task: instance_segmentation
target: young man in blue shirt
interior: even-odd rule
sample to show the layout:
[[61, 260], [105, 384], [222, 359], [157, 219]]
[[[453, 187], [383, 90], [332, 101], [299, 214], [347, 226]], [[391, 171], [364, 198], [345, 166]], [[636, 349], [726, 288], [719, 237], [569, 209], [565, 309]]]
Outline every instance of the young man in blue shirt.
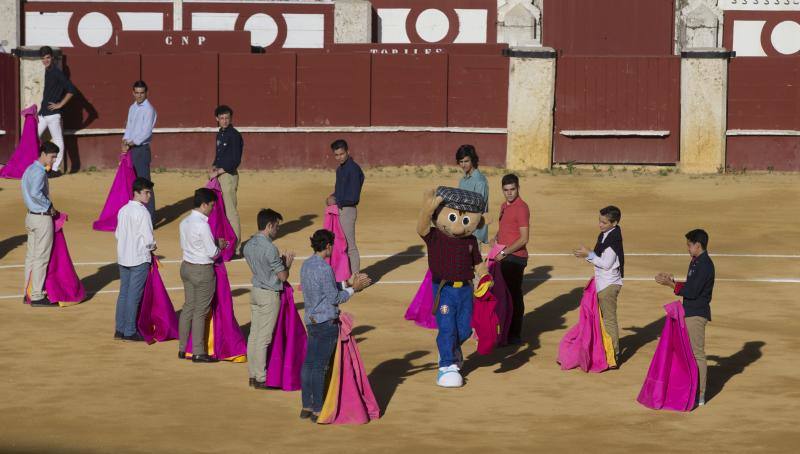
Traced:
[[327, 230], [321, 229], [315, 232], [311, 238], [311, 246], [314, 253], [301, 267], [300, 278], [304, 301], [304, 321], [308, 332], [307, 351], [301, 372], [302, 402], [301, 418], [309, 418], [315, 423], [325, 400], [325, 378], [339, 334], [339, 305], [345, 303], [354, 293], [362, 290], [371, 284], [371, 280], [366, 274], [354, 273], [348, 282], [336, 283], [332, 267], [324, 260], [330, 257], [335, 234]]
[[[132, 163], [137, 177], [150, 180], [151, 154], [150, 144], [152, 139], [153, 131], [157, 118], [156, 110], [148, 100], [148, 86], [143, 80], [137, 80], [132, 86], [134, 102], [129, 109], [125, 130], [122, 141], [122, 153], [130, 153]], [[145, 206], [150, 214], [151, 220], [155, 222], [154, 216], [155, 212], [155, 196], [151, 192], [151, 196]]]
[[364, 174], [359, 165], [355, 163], [349, 155], [349, 147], [345, 140], [340, 139], [333, 142], [330, 146], [339, 165], [336, 172], [335, 192], [327, 199], [327, 205], [338, 205], [340, 223], [347, 242], [347, 250], [351, 272], [354, 274], [360, 271], [360, 255], [356, 244], [355, 227], [357, 216], [357, 206], [360, 200], [360, 194], [364, 181]]
[[27, 233], [27, 252], [25, 260], [25, 279], [26, 293], [30, 298], [32, 307], [57, 307], [58, 303], [49, 301], [44, 292], [44, 285], [52, 248], [54, 231], [53, 217], [58, 215], [50, 199], [49, 188], [46, 168], [52, 165], [57, 158], [59, 151], [58, 147], [50, 142], [43, 142], [39, 148], [39, 158], [30, 165], [24, 173], [21, 180], [22, 194], [27, 210], [25, 221]]

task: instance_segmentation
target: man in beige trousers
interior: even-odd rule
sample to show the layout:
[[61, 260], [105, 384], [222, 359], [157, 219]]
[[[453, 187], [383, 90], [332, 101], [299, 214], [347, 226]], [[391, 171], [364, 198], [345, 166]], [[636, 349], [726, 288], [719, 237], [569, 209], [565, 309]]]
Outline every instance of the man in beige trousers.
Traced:
[[30, 298], [32, 307], [58, 307], [57, 302], [51, 302], [44, 293], [44, 285], [52, 248], [54, 231], [53, 219], [58, 213], [54, 208], [49, 195], [49, 186], [47, 176], [47, 168], [53, 165], [59, 153], [59, 148], [51, 142], [43, 142], [39, 148], [39, 157], [27, 168], [22, 177], [21, 184], [23, 197], [27, 210], [25, 221], [27, 236], [27, 250], [25, 262], [25, 293]]
[[360, 270], [360, 256], [356, 242], [356, 233], [357, 207], [360, 201], [360, 196], [365, 177], [361, 167], [350, 157], [348, 144], [344, 139], [339, 139], [330, 144], [335, 159], [339, 164], [336, 171], [335, 190], [326, 200], [327, 205], [337, 204], [339, 211], [339, 219], [347, 244], [347, 251], [351, 273], [355, 276]]
[[272, 339], [280, 307], [280, 297], [294, 259], [294, 253], [288, 252], [282, 256], [273, 242], [277, 235], [280, 224], [283, 219], [279, 213], [271, 209], [261, 209], [257, 216], [257, 223], [259, 231], [248, 240], [243, 248], [243, 254], [253, 274], [251, 296], [251, 326], [248, 339], [247, 352], [249, 375], [249, 385], [257, 389], [268, 389], [266, 385], [266, 371], [267, 351]]
[[216, 277], [213, 266], [214, 260], [219, 256], [221, 249], [228, 247], [228, 242], [221, 238], [215, 241], [207, 218], [217, 200], [216, 194], [209, 188], [200, 188], [195, 191], [192, 212], [182, 220], [179, 227], [181, 248], [183, 252], [183, 260], [181, 265], [180, 274], [185, 289], [185, 301], [179, 320], [179, 358], [184, 359], [190, 331], [192, 336], [192, 361], [198, 363], [218, 362], [217, 359], [208, 355], [205, 340], [206, 321], [215, 291]]
[[241, 134], [232, 124], [233, 111], [229, 106], [221, 105], [215, 109], [215, 115], [219, 128], [216, 137], [216, 155], [211, 169], [209, 173], [209, 179], [217, 178], [220, 184], [227, 218], [231, 225], [237, 237], [237, 243], [234, 247], [237, 255], [241, 255], [241, 233], [240, 220], [237, 205], [237, 194], [239, 179], [238, 168], [241, 163], [243, 148], [243, 140]]

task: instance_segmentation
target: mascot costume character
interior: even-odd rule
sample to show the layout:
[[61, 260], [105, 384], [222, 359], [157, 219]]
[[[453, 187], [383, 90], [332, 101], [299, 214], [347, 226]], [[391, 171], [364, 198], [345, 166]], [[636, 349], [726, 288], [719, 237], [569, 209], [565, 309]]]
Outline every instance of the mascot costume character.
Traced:
[[437, 384], [443, 387], [461, 387], [464, 381], [460, 373], [463, 364], [462, 343], [468, 339], [472, 332], [471, 324], [473, 305], [472, 281], [476, 271], [485, 273], [485, 266], [482, 262], [479, 246], [473, 232], [484, 224], [485, 203], [481, 195], [470, 191], [441, 186], [434, 191], [426, 192], [417, 225], [417, 232], [427, 245], [429, 267], [432, 277], [432, 289], [434, 297], [433, 309], [438, 327], [437, 344], [439, 355], [439, 368]]

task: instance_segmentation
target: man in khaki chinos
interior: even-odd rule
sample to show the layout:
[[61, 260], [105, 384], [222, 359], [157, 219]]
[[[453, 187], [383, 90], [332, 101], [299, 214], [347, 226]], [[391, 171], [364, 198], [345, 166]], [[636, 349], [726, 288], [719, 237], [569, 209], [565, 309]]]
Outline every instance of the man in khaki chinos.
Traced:
[[30, 299], [32, 307], [55, 307], [59, 304], [49, 301], [44, 291], [44, 285], [52, 248], [54, 231], [53, 219], [58, 213], [54, 208], [49, 196], [49, 187], [46, 169], [52, 165], [57, 158], [59, 151], [58, 147], [50, 142], [43, 142], [39, 148], [39, 158], [27, 168], [22, 177], [21, 184], [23, 197], [27, 210], [25, 221], [27, 236], [27, 251], [25, 261], [25, 293]]
[[258, 232], [249, 239], [243, 249], [244, 256], [253, 274], [251, 296], [251, 327], [248, 339], [247, 350], [249, 377], [249, 385], [257, 389], [268, 389], [266, 385], [266, 371], [267, 351], [272, 339], [280, 307], [280, 298], [284, 283], [288, 278], [295, 253], [289, 252], [282, 256], [273, 242], [277, 235], [283, 216], [271, 209], [262, 209], [257, 216]]

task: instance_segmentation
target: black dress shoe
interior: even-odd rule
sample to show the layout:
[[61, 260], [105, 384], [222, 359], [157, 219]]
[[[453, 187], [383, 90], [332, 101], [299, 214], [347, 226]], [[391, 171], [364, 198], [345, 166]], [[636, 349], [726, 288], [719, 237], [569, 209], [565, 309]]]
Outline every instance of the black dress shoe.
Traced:
[[311, 422], [316, 424], [318, 419], [319, 415], [316, 415], [312, 413], [312, 414], [309, 418], [309, 419]]
[[186, 353], [182, 351], [179, 351], [178, 354], [178, 358], [183, 360], [187, 359], [186, 357]]
[[123, 334], [119, 331], [115, 331], [114, 335], [114, 339], [117, 340], [121, 340], [123, 338]]
[[267, 386], [265, 380], [264, 382], [260, 382], [254, 379], [253, 378], [254, 381], [253, 388], [261, 390], [268, 390], [272, 389], [271, 387]]
[[146, 340], [137, 332], [132, 335], [128, 336], [122, 336], [122, 340], [126, 341], [141, 342]]
[[302, 419], [305, 419], [310, 418], [313, 414], [314, 413], [310, 410], [305, 409], [301, 409], [300, 415], [298, 416]]
[[197, 363], [215, 363], [219, 361], [218, 359], [210, 356], [206, 354], [202, 355], [193, 355], [192, 358], [192, 362]]
[[47, 297], [44, 297], [43, 299], [37, 300], [31, 302], [31, 307], [57, 307], [58, 303], [51, 302]]

